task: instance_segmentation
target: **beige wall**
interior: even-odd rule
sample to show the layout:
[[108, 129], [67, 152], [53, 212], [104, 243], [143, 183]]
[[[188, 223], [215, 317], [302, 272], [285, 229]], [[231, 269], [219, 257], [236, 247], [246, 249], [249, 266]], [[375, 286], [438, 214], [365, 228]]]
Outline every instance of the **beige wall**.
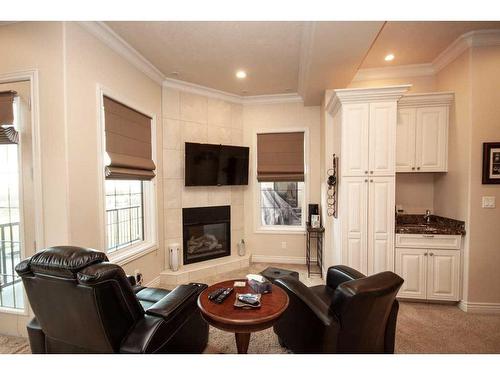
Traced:
[[[152, 182], [156, 185], [157, 199], [156, 204], [158, 208], [157, 223], [159, 234], [163, 225], [162, 207], [163, 203], [162, 176], [161, 87], [85, 30], [78, 23], [68, 22], [64, 24], [65, 46], [65, 69], [67, 148], [69, 186], [68, 190], [69, 200], [69, 244], [104, 250], [104, 225], [102, 221], [103, 209], [100, 205], [104, 193], [101, 189], [101, 171], [98, 156], [101, 152], [100, 145], [100, 125], [98, 120], [101, 112], [99, 104], [98, 87], [104, 88], [107, 93], [143, 112], [153, 115], [157, 123], [156, 141], [157, 153], [157, 178]], [[132, 274], [137, 268], [142, 272], [146, 283], [158, 276], [163, 267], [163, 237], [159, 235], [158, 249], [141, 259], [124, 264], [125, 271]]]
[[184, 187], [184, 142], [192, 142], [222, 144], [241, 146], [245, 145], [243, 138], [243, 122], [242, 105], [213, 98], [180, 91], [164, 87], [163, 92], [163, 153], [164, 165], [163, 172], [165, 191], [164, 230], [165, 246], [174, 243], [178, 243], [182, 246], [182, 208], [227, 205], [231, 205], [231, 248], [232, 254], [236, 254], [236, 245], [244, 236], [244, 203], [243, 196], [247, 186], [193, 187]]
[[[302, 213], [307, 214], [307, 203], [320, 203], [320, 110], [319, 106], [311, 107], [306, 107], [301, 103], [277, 103], [275, 104], [246, 104], [243, 109], [244, 135], [245, 144], [251, 145], [249, 185], [245, 193], [245, 235], [246, 241], [253, 254], [267, 260], [304, 262], [305, 254], [305, 234], [301, 233], [292, 234], [288, 233], [283, 234], [261, 233], [256, 232], [255, 218], [258, 214], [255, 196], [256, 183], [255, 172], [255, 140], [257, 132], [265, 130], [279, 130], [308, 129], [309, 135], [309, 160], [307, 165], [309, 184], [309, 198]], [[286, 242], [286, 248], [282, 248], [282, 242]]]

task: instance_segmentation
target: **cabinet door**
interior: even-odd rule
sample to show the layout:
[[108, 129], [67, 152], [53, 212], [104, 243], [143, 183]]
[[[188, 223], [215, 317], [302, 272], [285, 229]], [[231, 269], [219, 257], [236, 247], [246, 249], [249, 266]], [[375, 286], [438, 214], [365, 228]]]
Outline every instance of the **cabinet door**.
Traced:
[[368, 132], [369, 104], [347, 104], [342, 110], [342, 146], [341, 171], [344, 176], [360, 176], [368, 174]]
[[342, 240], [343, 244], [342, 249], [342, 263], [363, 273], [367, 274], [367, 207], [368, 181], [368, 177], [343, 177], [341, 187], [343, 190], [342, 194], [343, 198], [342, 203], [343, 207], [342, 212]]
[[425, 107], [416, 109], [416, 167], [418, 172], [442, 172], [447, 171], [447, 147], [448, 125], [448, 107]]
[[387, 176], [393, 176], [395, 173], [396, 134], [396, 122], [397, 106], [395, 102], [383, 102], [379, 103], [370, 103], [369, 133], [369, 171], [370, 175]]
[[398, 294], [398, 297], [421, 299], [426, 299], [426, 293], [427, 257], [427, 250], [421, 249], [396, 248], [395, 272], [405, 280]]
[[456, 250], [431, 250], [428, 251], [429, 256], [427, 288], [427, 299], [436, 300], [440, 300], [459, 301], [459, 285], [460, 279], [459, 275], [460, 265], [460, 251]]
[[396, 130], [396, 172], [410, 172], [415, 171], [415, 154], [416, 132], [416, 108], [403, 108], [398, 110], [398, 116]]
[[394, 216], [395, 198], [395, 177], [374, 177], [369, 179], [368, 192], [368, 275], [386, 271], [394, 271], [394, 224], [395, 220]]

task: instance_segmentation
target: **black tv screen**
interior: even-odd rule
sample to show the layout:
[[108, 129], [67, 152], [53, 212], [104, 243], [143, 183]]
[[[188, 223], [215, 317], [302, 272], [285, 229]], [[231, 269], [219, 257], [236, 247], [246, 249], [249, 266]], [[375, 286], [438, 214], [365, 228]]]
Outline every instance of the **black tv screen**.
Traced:
[[208, 144], [191, 143], [185, 142], [185, 186], [209, 186], [232, 185], [248, 185], [248, 179], [249, 147], [244, 147]]

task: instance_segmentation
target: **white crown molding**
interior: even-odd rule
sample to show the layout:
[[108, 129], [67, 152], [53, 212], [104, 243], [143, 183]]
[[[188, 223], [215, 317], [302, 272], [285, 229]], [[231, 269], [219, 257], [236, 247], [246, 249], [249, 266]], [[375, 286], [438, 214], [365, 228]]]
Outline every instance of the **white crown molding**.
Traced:
[[390, 86], [379, 88], [365, 88], [339, 89], [333, 90], [333, 94], [326, 108], [329, 113], [333, 115], [337, 111], [341, 104], [367, 102], [392, 101], [390, 100], [398, 101], [411, 86], [412, 85], [406, 85]]
[[459, 308], [463, 311], [469, 313], [495, 314], [500, 314], [500, 303], [489, 303], [471, 302], [463, 301], [463, 300], [459, 302]]
[[244, 105], [259, 104], [265, 104], [299, 102], [303, 102], [302, 98], [296, 93], [262, 95], [248, 96], [242, 96], [196, 84], [184, 81], [167, 78], [163, 82], [163, 87], [166, 87], [203, 96], [209, 97]]
[[157, 83], [161, 84], [165, 78], [162, 72], [158, 69], [135, 49], [103, 22], [89, 21], [79, 21], [78, 23], [93, 35], [124, 58], [133, 65]]
[[436, 93], [426, 93], [406, 94], [402, 96], [398, 103], [398, 107], [427, 107], [448, 105], [448, 106], [452, 104], [454, 99], [454, 92], [438, 92]]
[[405, 65], [362, 69], [358, 70], [352, 82], [372, 80], [412, 77], [429, 76], [433, 76], [446, 66], [452, 62], [463, 53], [470, 48], [475, 47], [500, 45], [500, 30], [496, 29], [476, 30], [463, 34], [454, 41], [434, 59], [432, 63]]
[[383, 79], [400, 78], [410, 77], [427, 76], [431, 76], [435, 74], [434, 66], [429, 62], [428, 64], [421, 64], [403, 65], [391, 67], [372, 68], [360, 69], [353, 78], [352, 82]]

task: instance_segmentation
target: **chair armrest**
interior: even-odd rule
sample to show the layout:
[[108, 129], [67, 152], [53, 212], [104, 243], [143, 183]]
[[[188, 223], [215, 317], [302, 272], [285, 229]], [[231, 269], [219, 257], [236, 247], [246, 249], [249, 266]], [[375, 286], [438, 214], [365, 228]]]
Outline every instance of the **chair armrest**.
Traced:
[[341, 283], [354, 280], [365, 277], [365, 275], [361, 273], [354, 269], [344, 265], [339, 265], [330, 267], [327, 272], [326, 283], [331, 289], [336, 289]]
[[187, 312], [188, 309], [197, 307], [196, 302], [197, 297], [203, 290], [207, 288], [207, 285], [203, 284], [197, 284], [193, 283], [191, 284], [178, 286], [167, 295], [146, 310], [146, 314], [162, 318], [167, 322], [168, 322], [175, 318], [180, 312]]
[[131, 275], [126, 275], [127, 279], [132, 287], [136, 285], [136, 279], [135, 277]]
[[329, 306], [323, 302], [320, 298], [311, 292], [308, 287], [295, 278], [288, 276], [283, 277], [275, 280], [276, 284], [285, 290], [288, 294], [292, 294], [303, 302], [325, 326], [331, 325], [335, 321], [336, 323], [336, 317], [329, 313]]

